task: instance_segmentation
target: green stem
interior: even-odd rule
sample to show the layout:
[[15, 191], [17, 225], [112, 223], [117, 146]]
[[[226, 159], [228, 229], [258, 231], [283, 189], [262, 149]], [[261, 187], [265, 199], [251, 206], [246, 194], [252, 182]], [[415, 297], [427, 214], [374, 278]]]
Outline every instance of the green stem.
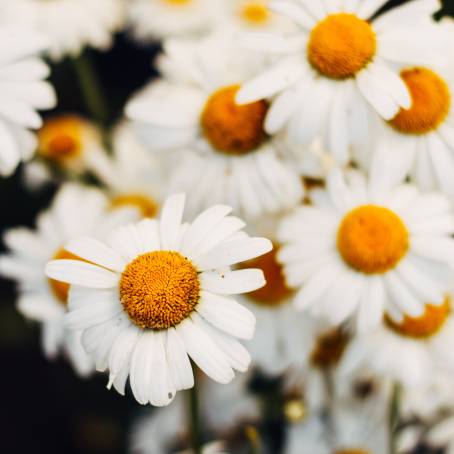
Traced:
[[396, 382], [393, 387], [390, 403], [389, 416], [389, 438], [390, 448], [389, 450], [390, 454], [397, 454], [398, 450], [397, 445], [398, 426], [400, 413], [400, 403], [402, 391], [401, 385]]
[[108, 121], [108, 110], [101, 84], [97, 75], [97, 72], [89, 55], [86, 51], [77, 58], [72, 60], [81, 91], [87, 108], [93, 118], [100, 126], [105, 127]]
[[200, 423], [199, 404], [197, 384], [195, 381], [193, 388], [188, 391], [188, 413], [190, 421], [192, 449], [194, 454], [201, 454], [201, 444]]

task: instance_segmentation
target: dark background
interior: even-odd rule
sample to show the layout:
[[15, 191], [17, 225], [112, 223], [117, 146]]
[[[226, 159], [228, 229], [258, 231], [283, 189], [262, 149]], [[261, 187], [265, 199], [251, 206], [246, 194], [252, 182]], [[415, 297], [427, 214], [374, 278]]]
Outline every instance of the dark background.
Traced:
[[[107, 378], [99, 374], [87, 380], [82, 380], [75, 376], [70, 367], [62, 359], [50, 364], [41, 353], [39, 338], [39, 328], [26, 320], [17, 313], [14, 306], [15, 297], [14, 284], [0, 279], [0, 454], [44, 453], [49, 454], [118, 454], [126, 452], [127, 436], [131, 418], [144, 410], [130, 397], [123, 397], [114, 392], [105, 390]], [[131, 93], [155, 75], [150, 62], [159, 50], [159, 45], [145, 47], [136, 45], [124, 35], [117, 35], [113, 49], [108, 53], [86, 52], [86, 57], [91, 60], [98, 73], [100, 85], [107, 101], [107, 114], [104, 120], [107, 125], [112, 124], [121, 114], [124, 103]], [[54, 187], [32, 193], [22, 187], [20, 168], [13, 177], [0, 181], [1, 232], [12, 226], [23, 225], [32, 226], [37, 213], [47, 205], [54, 191]], [[88, 115], [73, 64], [70, 60], [53, 67], [51, 80], [57, 90], [59, 101], [58, 112], [77, 112]], [[445, 0], [444, 14], [454, 15], [454, 0]], [[390, 6], [404, 2], [396, 0], [390, 2]]]

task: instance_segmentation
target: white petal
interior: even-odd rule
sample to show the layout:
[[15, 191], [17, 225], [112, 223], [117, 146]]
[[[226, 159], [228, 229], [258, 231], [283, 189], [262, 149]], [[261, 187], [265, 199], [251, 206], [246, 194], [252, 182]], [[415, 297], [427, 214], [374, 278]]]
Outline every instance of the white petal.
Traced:
[[153, 376], [153, 372], [151, 368], [151, 360], [155, 352], [153, 350], [154, 344], [153, 339], [154, 333], [144, 331], [141, 334], [133, 352], [131, 363], [130, 378], [130, 385], [135, 398], [140, 404], [144, 405], [148, 403], [149, 399], [149, 393], [150, 381]]
[[264, 286], [266, 283], [262, 270], [254, 269], [246, 269], [242, 270], [221, 272], [205, 272], [200, 274], [201, 289], [214, 293], [223, 294], [235, 294], [248, 293]]
[[370, 276], [365, 281], [362, 298], [359, 309], [357, 324], [358, 333], [367, 333], [378, 326], [382, 320], [385, 300], [385, 291], [382, 280], [379, 276]]
[[170, 328], [167, 332], [166, 349], [169, 372], [169, 376], [177, 390], [184, 390], [192, 388], [194, 385], [194, 377], [190, 361], [184, 344], [180, 338], [177, 332], [174, 328]]
[[225, 384], [230, 382], [234, 377], [234, 373], [223, 353], [206, 333], [190, 319], [186, 319], [176, 327], [177, 332], [183, 341], [187, 351], [190, 356], [199, 367], [209, 376], [217, 382]]
[[243, 262], [255, 258], [272, 250], [273, 247], [272, 242], [265, 238], [245, 238], [243, 239], [233, 240], [219, 245], [207, 253], [199, 257], [194, 261], [198, 269], [202, 271], [221, 268]]
[[123, 258], [112, 249], [96, 239], [85, 237], [80, 237], [69, 242], [65, 247], [66, 250], [88, 261], [114, 271], [122, 272], [124, 269], [126, 264]]
[[118, 285], [119, 279], [118, 275], [104, 268], [77, 260], [55, 260], [48, 263], [45, 268], [45, 274], [49, 277], [53, 279], [75, 285], [79, 285], [84, 287], [99, 288], [112, 288]]
[[360, 5], [357, 11], [357, 15], [361, 18], [364, 19], [368, 19], [389, 0], [363, 0], [360, 4]]
[[180, 228], [182, 220], [185, 203], [185, 194], [178, 194], [168, 198], [164, 204], [160, 220], [160, 230], [161, 248], [164, 250], [178, 250], [180, 237]]
[[252, 339], [255, 328], [255, 318], [252, 312], [247, 309], [243, 306], [232, 299], [211, 293], [203, 290], [200, 295], [200, 301], [196, 309], [199, 314], [215, 327], [231, 335], [241, 339]]

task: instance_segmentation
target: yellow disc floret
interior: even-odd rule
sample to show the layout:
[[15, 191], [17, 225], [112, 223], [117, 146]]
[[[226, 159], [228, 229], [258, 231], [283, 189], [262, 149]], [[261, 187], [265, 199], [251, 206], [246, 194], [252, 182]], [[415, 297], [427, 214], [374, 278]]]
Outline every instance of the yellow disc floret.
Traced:
[[[68, 300], [68, 296], [70, 285], [64, 282], [62, 282], [49, 278], [48, 281], [51, 289], [58, 302], [66, 306]], [[63, 248], [62, 248], [56, 252], [53, 257], [53, 260], [82, 260], [81, 258], [67, 251]]]
[[252, 260], [246, 262], [242, 265], [246, 268], [257, 268], [262, 270], [264, 274], [266, 282], [266, 285], [259, 289], [249, 293], [248, 296], [256, 302], [268, 306], [275, 306], [280, 304], [291, 294], [291, 290], [287, 287], [281, 264], [277, 261], [276, 257], [279, 247], [275, 246], [272, 251]]
[[158, 205], [152, 198], [145, 195], [139, 194], [127, 194], [114, 197], [111, 201], [111, 208], [117, 208], [126, 207], [130, 206], [138, 209], [142, 216], [147, 218], [151, 218], [156, 216], [158, 209]]
[[451, 93], [446, 83], [441, 77], [431, 70], [424, 68], [416, 68], [402, 71], [401, 76], [409, 89], [412, 99], [412, 105], [410, 109], [401, 109], [397, 116], [388, 123], [395, 129], [402, 133], [418, 135], [422, 135], [435, 130], [444, 122], [450, 110], [451, 104]]
[[163, 0], [163, 2], [169, 4], [169, 5], [180, 6], [186, 5], [192, 2], [194, 0]]
[[265, 24], [269, 21], [270, 17], [270, 12], [266, 5], [262, 2], [258, 1], [247, 1], [241, 8], [240, 14], [243, 20], [250, 25], [256, 26], [260, 26]]
[[375, 274], [384, 273], [395, 267], [407, 252], [409, 245], [409, 237], [407, 229], [400, 217], [387, 208], [373, 205], [366, 205], [355, 209], [346, 215], [340, 225], [337, 236], [337, 248], [342, 258], [349, 266], [357, 271], [367, 274]]
[[310, 63], [320, 74], [333, 79], [345, 79], [353, 77], [371, 61], [375, 54], [377, 45], [375, 32], [369, 23], [352, 14], [342, 13], [328, 16], [314, 27], [310, 35], [308, 46], [308, 58]]
[[190, 315], [199, 301], [199, 283], [197, 270], [189, 260], [176, 252], [170, 251], [154, 251], [140, 256], [129, 263], [122, 274], [119, 287], [121, 303], [132, 321], [142, 329], [167, 329], [177, 325]]
[[419, 317], [413, 317], [405, 316], [403, 320], [399, 323], [392, 320], [389, 316], [385, 316], [386, 325], [395, 332], [403, 336], [412, 338], [421, 339], [428, 338], [438, 333], [443, 327], [447, 319], [451, 313], [451, 307], [450, 300], [446, 298], [444, 304], [437, 306], [429, 304], [425, 306], [425, 311], [423, 315]]
[[205, 137], [216, 150], [229, 154], [240, 155], [252, 151], [261, 145], [266, 136], [263, 126], [268, 107], [268, 104], [263, 100], [243, 105], [236, 104], [235, 97], [240, 87], [237, 85], [223, 88], [217, 91], [209, 98], [201, 115], [201, 126]]
[[38, 133], [38, 153], [43, 157], [61, 164], [77, 157], [82, 153], [82, 134], [83, 122], [79, 117], [65, 115], [53, 118], [46, 121]]

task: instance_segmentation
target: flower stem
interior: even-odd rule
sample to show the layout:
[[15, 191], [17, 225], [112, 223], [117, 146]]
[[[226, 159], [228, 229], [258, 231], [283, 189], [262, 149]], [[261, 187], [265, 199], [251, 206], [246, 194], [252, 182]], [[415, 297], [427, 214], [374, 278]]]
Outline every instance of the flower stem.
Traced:
[[397, 446], [397, 442], [398, 428], [400, 408], [400, 403], [402, 391], [401, 385], [396, 382], [393, 387], [392, 393], [390, 401], [389, 418], [389, 438], [390, 448], [389, 450], [390, 454], [397, 454], [398, 451]]
[[201, 444], [200, 423], [199, 404], [197, 383], [195, 382], [193, 388], [188, 391], [188, 413], [190, 422], [191, 432], [192, 450], [194, 454], [201, 454]]
[[93, 118], [100, 126], [105, 127], [108, 121], [108, 111], [106, 102], [100, 82], [95, 68], [89, 54], [86, 51], [77, 58], [72, 60], [81, 91], [87, 108]]

